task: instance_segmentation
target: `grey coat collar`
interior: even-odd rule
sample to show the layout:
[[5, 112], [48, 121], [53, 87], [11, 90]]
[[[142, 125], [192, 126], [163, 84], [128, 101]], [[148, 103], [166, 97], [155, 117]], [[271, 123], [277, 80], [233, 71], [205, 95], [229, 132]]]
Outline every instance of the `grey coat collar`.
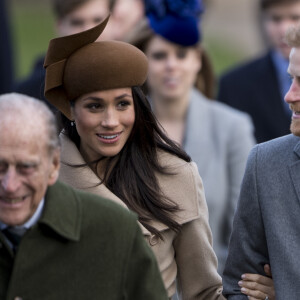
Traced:
[[298, 142], [294, 148], [294, 150], [293, 150], [298, 159], [289, 166], [291, 178], [293, 182], [298, 199], [300, 200], [300, 159], [299, 161], [300, 155], [300, 142]]

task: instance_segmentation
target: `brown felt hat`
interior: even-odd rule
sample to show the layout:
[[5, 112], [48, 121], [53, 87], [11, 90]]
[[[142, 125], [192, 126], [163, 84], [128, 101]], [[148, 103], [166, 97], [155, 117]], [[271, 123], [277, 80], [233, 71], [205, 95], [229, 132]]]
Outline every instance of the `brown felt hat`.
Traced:
[[45, 87], [45, 98], [57, 108], [67, 117], [71, 119], [70, 101], [75, 100], [79, 97], [85, 94], [97, 91], [136, 86], [141, 86], [146, 80], [148, 69], [148, 64], [147, 59], [143, 52], [131, 45], [127, 43], [116, 41], [105, 41], [95, 42], [104, 29], [108, 21], [108, 16], [103, 22], [95, 27], [83, 32], [68, 36], [57, 38], [50, 41], [44, 64], [46, 70]]

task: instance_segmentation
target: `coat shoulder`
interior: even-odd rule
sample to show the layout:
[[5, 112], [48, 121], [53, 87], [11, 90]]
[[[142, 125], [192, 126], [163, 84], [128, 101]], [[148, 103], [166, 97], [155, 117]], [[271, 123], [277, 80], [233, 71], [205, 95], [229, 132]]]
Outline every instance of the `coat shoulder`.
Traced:
[[273, 164], [278, 166], [282, 163], [285, 164], [285, 163], [294, 159], [296, 154], [300, 157], [300, 138], [292, 134], [284, 136], [256, 145], [252, 150], [249, 157], [250, 158], [255, 156], [256, 161], [261, 165]]
[[84, 191], [75, 189], [72, 187], [62, 182], [58, 181], [53, 188], [55, 189], [55, 194], [58, 198], [60, 202], [65, 202], [65, 206], [70, 206], [76, 203], [81, 210], [83, 223], [88, 222], [93, 222], [98, 224], [101, 223], [110, 223], [112, 226], [115, 221], [117, 227], [120, 226], [120, 222], [136, 223], [137, 218], [136, 214], [114, 202], [109, 199], [104, 198], [98, 195], [94, 194]]
[[271, 62], [270, 53], [268, 53], [264, 55], [243, 63], [227, 71], [223, 74], [221, 75], [220, 79], [220, 83], [227, 82], [242, 82], [247, 79], [247, 82], [249, 79], [249, 75], [252, 79], [252, 77], [258, 77], [262, 70], [267, 69], [269, 69]]
[[159, 160], [162, 166], [166, 168], [168, 174], [158, 174], [157, 177], [163, 195], [177, 204], [180, 210], [175, 215], [175, 219], [178, 223], [183, 224], [198, 218], [201, 214], [199, 207], [202, 201], [206, 204], [202, 180], [198, 172], [197, 165], [193, 162], [187, 162], [171, 154], [164, 152], [159, 152]]

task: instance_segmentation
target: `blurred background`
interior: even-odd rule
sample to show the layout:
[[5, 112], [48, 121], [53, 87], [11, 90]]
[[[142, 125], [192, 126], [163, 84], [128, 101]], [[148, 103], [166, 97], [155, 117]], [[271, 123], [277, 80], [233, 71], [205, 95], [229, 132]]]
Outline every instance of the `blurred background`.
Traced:
[[[265, 45], [260, 34], [257, 12], [257, 0], [206, 0], [206, 11], [202, 23], [203, 29], [204, 45], [210, 52], [216, 74], [218, 75], [228, 68], [243, 60], [256, 56], [265, 49]], [[47, 48], [49, 40], [55, 36], [53, 15], [48, 0], [7, 0], [10, 25], [12, 34], [15, 66], [15, 75], [18, 80], [27, 75], [30, 71], [35, 58], [45, 52]]]

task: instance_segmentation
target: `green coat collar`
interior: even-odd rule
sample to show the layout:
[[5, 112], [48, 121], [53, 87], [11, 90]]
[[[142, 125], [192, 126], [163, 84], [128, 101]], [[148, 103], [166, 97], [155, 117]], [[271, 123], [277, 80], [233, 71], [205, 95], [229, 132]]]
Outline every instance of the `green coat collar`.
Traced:
[[[45, 199], [45, 206], [41, 217], [38, 223], [43, 224], [49, 227], [53, 230], [58, 234], [67, 239], [74, 241], [79, 241], [80, 237], [82, 213], [81, 203], [76, 194], [73, 190], [64, 184], [58, 181], [54, 185], [49, 187], [46, 194]], [[69, 201], [65, 201], [66, 198]]]

